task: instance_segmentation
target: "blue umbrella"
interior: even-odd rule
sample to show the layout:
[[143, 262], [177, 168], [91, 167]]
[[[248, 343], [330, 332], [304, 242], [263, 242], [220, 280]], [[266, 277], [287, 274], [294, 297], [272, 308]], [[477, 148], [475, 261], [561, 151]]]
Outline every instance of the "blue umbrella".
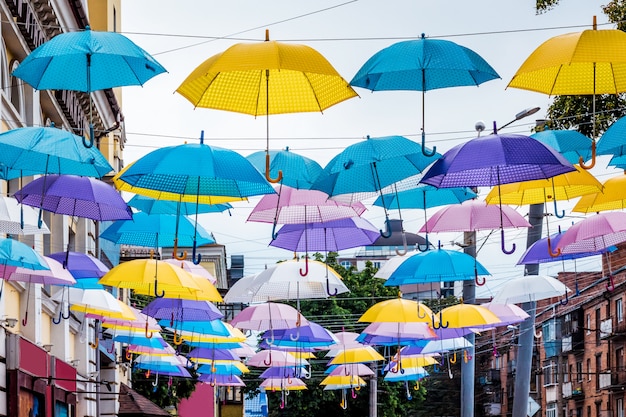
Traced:
[[[155, 248], [160, 247], [169, 247], [176, 238], [182, 246], [192, 246], [194, 242], [200, 245], [215, 243], [215, 241], [209, 232], [199, 225], [195, 226], [186, 216], [180, 216], [163, 214], [159, 215], [155, 214], [150, 215], [142, 212], [132, 214], [132, 220], [115, 221], [99, 235], [102, 238], [118, 244], [125, 244]], [[178, 233], [176, 230], [178, 222]]]
[[[310, 189], [312, 185], [322, 171], [322, 167], [315, 161], [309, 158], [290, 151], [288, 147], [283, 150], [269, 150], [270, 160], [268, 175], [272, 178], [277, 178], [279, 170], [283, 172], [280, 184], [288, 186], [298, 189]], [[266, 151], [258, 151], [246, 157], [262, 174], [266, 172]]]
[[542, 131], [533, 133], [529, 136], [537, 140], [554, 149], [564, 156], [567, 160], [573, 164], [577, 164], [581, 161], [585, 161], [591, 158], [591, 152], [592, 140], [578, 131], [572, 130], [557, 130], [545, 129]]
[[460, 86], [477, 86], [483, 83], [500, 77], [494, 69], [482, 58], [472, 50], [450, 41], [437, 39], [427, 39], [423, 33], [420, 39], [396, 43], [376, 53], [362, 66], [350, 82], [352, 86], [362, 87], [373, 91], [394, 90], [405, 90], [422, 91], [422, 152], [427, 156], [435, 156], [436, 147], [427, 152], [425, 145], [424, 110], [425, 92], [436, 89]]
[[47, 263], [43, 257], [29, 246], [16, 240], [9, 238], [0, 238], [0, 263], [5, 267], [10, 266], [21, 267], [36, 270], [48, 270], [50, 269]]
[[[129, 85], [142, 85], [151, 78], [166, 71], [154, 58], [122, 34], [114, 32], [103, 32], [93, 31], [87, 26], [84, 31], [62, 33], [36, 48], [21, 62], [12, 75], [23, 80], [37, 90], [72, 90], [90, 93], [94, 91]], [[85, 147], [92, 147], [94, 136], [90, 110], [90, 142], [83, 141]]]
[[227, 337], [231, 335], [229, 330], [222, 321], [218, 319], [210, 320], [204, 320], [196, 321], [175, 319], [172, 321], [170, 316], [169, 318], [159, 319], [158, 322], [161, 326], [174, 329], [181, 331], [186, 331], [195, 333], [199, 335]]
[[196, 371], [199, 374], [229, 375], [242, 375], [243, 371], [234, 364], [230, 363], [220, 363], [216, 364], [203, 364], [199, 365]]
[[149, 215], [158, 214], [183, 215], [185, 216], [194, 215], [197, 209], [197, 213], [218, 213], [231, 209], [232, 205], [228, 203], [212, 204], [198, 204], [187, 202], [165, 200], [161, 200], [139, 195], [135, 195], [128, 201], [128, 205]]
[[88, 254], [70, 251], [71, 252], [58, 252], [50, 254], [48, 256], [60, 262], [64, 262], [67, 256], [66, 267], [75, 279], [95, 278], [99, 278], [105, 275], [110, 269], [98, 259]]
[[287, 329], [274, 329], [265, 331], [263, 335], [263, 339], [274, 339], [270, 344], [281, 347], [303, 347], [326, 346], [338, 343], [336, 339], [327, 329], [316, 323], [309, 321], [308, 325], [303, 325], [295, 328]]
[[626, 117], [621, 117], [607, 128], [598, 141], [596, 152], [599, 155], [611, 155], [619, 157], [625, 155], [626, 155], [626, 141], [624, 138], [624, 134], [626, 127]]
[[85, 148], [81, 143], [82, 138], [67, 131], [53, 127], [23, 127], [0, 133], [0, 164], [3, 178], [7, 180], [29, 175], [44, 174], [68, 174], [100, 178], [113, 170], [112, 166], [97, 148]]

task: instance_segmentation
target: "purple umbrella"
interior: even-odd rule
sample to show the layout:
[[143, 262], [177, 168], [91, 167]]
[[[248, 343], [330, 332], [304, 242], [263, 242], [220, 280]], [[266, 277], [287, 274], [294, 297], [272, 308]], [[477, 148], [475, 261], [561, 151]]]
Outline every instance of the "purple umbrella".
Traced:
[[203, 382], [210, 383], [213, 387], [214, 385], [221, 386], [245, 386], [245, 383], [236, 375], [230, 375], [208, 374], [203, 374], [198, 377], [198, 381]]
[[614, 251], [616, 247], [612, 246], [595, 251], [571, 253], [562, 253], [557, 250], [555, 254], [553, 250], [559, 243], [565, 232], [560, 232], [553, 234], [548, 237], [540, 239], [531, 245], [525, 252], [517, 263], [517, 265], [521, 265], [545, 263], [557, 261], [571, 260], [596, 255], [600, 255], [606, 252]]
[[296, 343], [299, 348], [303, 346], [327, 346], [336, 343], [336, 339], [327, 329], [316, 323], [309, 321], [307, 325], [303, 325], [295, 328], [285, 329], [276, 329], [264, 331], [263, 338], [272, 340], [272, 345], [283, 346], [290, 346], [295, 347]]
[[197, 362], [197, 359], [222, 360], [227, 360], [238, 361], [241, 359], [231, 351], [227, 349], [218, 349], [202, 347], [197, 347], [191, 350], [187, 356], [191, 360]]
[[380, 235], [378, 229], [365, 219], [358, 217], [353, 217], [325, 222], [294, 224], [286, 224], [278, 230], [276, 238], [271, 241], [269, 245], [297, 252], [305, 252], [309, 250], [318, 251], [337, 251], [372, 244]]
[[[494, 134], [475, 138], [452, 148], [433, 164], [424, 175], [420, 182], [432, 185], [438, 188], [461, 187], [497, 186], [509, 183], [548, 178], [576, 170], [572, 164], [556, 151], [548, 146], [528, 136], [513, 134], [498, 135], [494, 122]], [[514, 244], [512, 250], [506, 250], [502, 238], [502, 249], [504, 253], [510, 254], [516, 249]], [[504, 230], [501, 228], [501, 237], [504, 238]]]
[[48, 255], [49, 257], [63, 263], [67, 258], [66, 268], [75, 279], [88, 278], [99, 278], [105, 275], [110, 269], [98, 259], [88, 254], [70, 251], [71, 252], [59, 252]]
[[299, 378], [311, 376], [306, 370], [304, 366], [289, 366], [285, 367], [273, 366], [266, 369], [259, 377], [259, 378], [263, 379], [275, 377], [280, 378]]
[[215, 305], [210, 302], [203, 300], [190, 300], [174, 298], [155, 298], [140, 312], [157, 319], [169, 319], [172, 321], [209, 321], [223, 318], [224, 316]]

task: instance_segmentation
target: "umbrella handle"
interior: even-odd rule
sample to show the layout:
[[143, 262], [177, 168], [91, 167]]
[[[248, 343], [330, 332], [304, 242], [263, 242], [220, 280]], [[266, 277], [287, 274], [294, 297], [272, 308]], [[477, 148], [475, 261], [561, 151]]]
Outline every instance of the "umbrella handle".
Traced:
[[26, 311], [25, 314], [24, 318], [22, 320], [22, 324], [23, 326], [27, 326], [28, 320], [28, 311]]
[[357, 398], [357, 394], [356, 392], [357, 390], [353, 387], [351, 390], [351, 395], [353, 399], [356, 399]]
[[300, 334], [300, 330], [298, 326], [296, 329], [296, 334], [290, 334], [290, 340], [295, 342], [299, 340]]
[[178, 238], [175, 238], [174, 241], [173, 253], [173, 257], [178, 260], [185, 260], [187, 257], [187, 251], [185, 251], [181, 252], [181, 256], [177, 254], [178, 250]]
[[589, 165], [585, 165], [584, 161], [582, 156], [579, 157], [579, 166], [584, 169], [588, 170], [592, 169], [595, 165], [596, 161], [596, 143], [595, 139], [592, 140], [591, 153], [591, 161]]
[[152, 384], [153, 387], [155, 387], [159, 384], [158, 383], [159, 374], [157, 373], [155, 377], [155, 381]]
[[97, 349], [99, 346], [99, 341], [98, 332], [96, 331], [94, 335], [94, 342], [90, 342], [89, 344], [93, 349]]
[[148, 322], [146, 322], [145, 327], [145, 336], [146, 338], [151, 339], [153, 336], [153, 332], [150, 331], [149, 333], [148, 329], [149, 325]]
[[406, 395], [407, 400], [411, 401], [412, 399], [413, 398], [409, 389], [408, 381], [405, 381]]
[[300, 268], [299, 272], [302, 277], [307, 276], [309, 271], [308, 256], [305, 255], [305, 267], [304, 272], [302, 268]]
[[342, 389], [342, 399], [340, 403], [341, 408], [344, 410], [348, 409], [347, 408], [346, 392], [345, 389]]
[[159, 280], [155, 279], [154, 284], [154, 296], [157, 298], [163, 298], [165, 295], [165, 291], [163, 290], [161, 290], [160, 294], [158, 291], [158, 281]]
[[562, 299], [559, 301], [560, 305], [564, 306], [568, 304], [569, 300], [567, 290], [565, 293], [565, 301], [562, 300]]
[[193, 243], [192, 254], [192, 260], [194, 265], [199, 265], [201, 261], [202, 257], [202, 254], [200, 253], [196, 253], [197, 249], [197, 243], [195, 239]]
[[43, 225], [43, 221], [42, 217], [43, 209], [40, 208], [38, 215], [38, 228], [41, 229]]
[[115, 342], [113, 341], [111, 345], [111, 346], [110, 350], [109, 348], [106, 349], [109, 354], [114, 354], [115, 352]]
[[418, 391], [420, 388], [419, 381], [416, 381], [414, 386], [413, 389], [413, 390]]
[[70, 318], [71, 314], [69, 307], [69, 305], [67, 311], [67, 316], [63, 313], [65, 312], [61, 312], [61, 317], [66, 320]]
[[179, 338], [176, 331], [174, 333], [173, 341], [174, 345], [178, 346], [182, 344], [183, 340], [183, 338], [182, 333]]
[[431, 157], [435, 156], [436, 152], [436, 146], [433, 146], [432, 150], [430, 152], [425, 149], [429, 149], [425, 147], [425, 133], [423, 129], [422, 132], [422, 140], [421, 142], [422, 154], [427, 157]]
[[330, 288], [330, 284], [328, 278], [326, 281], [326, 289], [327, 295], [333, 297], [331, 296], [336, 296], [338, 292], [338, 290], [339, 289], [335, 288], [333, 293], [331, 293]]
[[609, 281], [606, 285], [606, 287], [607, 291], [612, 292], [615, 288], [614, 281], [612, 273], [610, 276], [609, 274]]
[[272, 240], [276, 240], [278, 237], [278, 233], [276, 232], [276, 228], [277, 224], [275, 220], [273, 223], [271, 237], [272, 235]]
[[276, 183], [280, 182], [283, 178], [283, 174], [281, 169], [278, 172], [278, 176], [275, 180], [270, 177], [270, 154], [266, 152], [266, 162], [265, 177], [268, 182], [272, 183]]
[[417, 309], [417, 314], [418, 318], [423, 319], [425, 319], [427, 317], [427, 313], [424, 313], [423, 316], [420, 312], [420, 307], [421, 303], [418, 302]]
[[449, 326], [449, 321], [446, 321], [446, 323], [444, 325], [443, 322], [442, 312], [440, 310], [439, 315], [439, 323], [435, 322], [434, 315], [433, 313], [432, 320], [433, 328], [436, 329], [448, 328]]
[[420, 244], [417, 244], [417, 249], [421, 252], [425, 252], [429, 250], [429, 245], [430, 247], [428, 235], [427, 233], [425, 236], [426, 244], [425, 242], [425, 247], [423, 250], [422, 247]]
[[[267, 359], [264, 359], [263, 363], [267, 366], [270, 366], [272, 363], [271, 349], [270, 348], [269, 354]], [[267, 360], [268, 358], [269, 360], [269, 361]]]
[[536, 332], [538, 331], [534, 331], [534, 336], [536, 339], [540, 339], [542, 336], [542, 331]]
[[149, 369], [144, 373], [146, 374], [144, 374], [146, 378], [149, 378], [151, 374], [151, 370]]
[[59, 311], [59, 314], [57, 319], [56, 317], [52, 319], [52, 321], [56, 326], [56, 324], [60, 324], [61, 321], [63, 316], [63, 312], [61, 311]]
[[403, 229], [402, 233], [403, 249], [401, 252], [396, 246], [395, 251], [398, 256], [403, 256], [407, 254], [408, 250], [406, 235], [405, 231]]
[[475, 285], [478, 286], [484, 286], [486, 282], [486, 278], [484, 277], [480, 278], [476, 273], [475, 278]]
[[563, 210], [559, 213], [557, 206], [557, 202], [555, 198], [553, 201], [554, 205], [554, 209], [555, 215], [557, 218], [564, 218], [565, 216], [565, 211]]
[[[85, 148], [89, 148], [93, 147], [94, 143], [93, 137], [90, 137], [88, 141], [85, 136], [82, 136], [82, 141]], [[93, 125], [90, 125], [90, 134], [94, 135], [93, 134]]]
[[380, 236], [384, 238], [390, 238], [392, 234], [390, 219], [387, 216], [385, 220], [385, 226], [386, 224], [387, 231], [385, 232], [384, 233], [382, 229], [379, 229]]
[[560, 248], [555, 251], [557, 252], [554, 252], [552, 251], [551, 240], [549, 236], [547, 239], [547, 244], [548, 252], [551, 257], [558, 257], [562, 254], [562, 250]]
[[464, 350], [463, 353], [463, 358], [465, 363], [468, 363], [472, 358], [472, 356], [468, 354], [467, 350]]
[[131, 361], [132, 361], [132, 352], [131, 352], [128, 350], [126, 350], [125, 355], [126, 360]]
[[505, 230], [501, 229], [501, 249], [503, 253], [508, 255], [514, 253], [516, 249], [516, 245], [514, 242], [511, 249], [509, 250], [508, 251], [505, 247], [504, 236], [504, 231]]
[[449, 357], [448, 359], [450, 363], [455, 364], [457, 361], [457, 356], [456, 351], [455, 351], [452, 358]]

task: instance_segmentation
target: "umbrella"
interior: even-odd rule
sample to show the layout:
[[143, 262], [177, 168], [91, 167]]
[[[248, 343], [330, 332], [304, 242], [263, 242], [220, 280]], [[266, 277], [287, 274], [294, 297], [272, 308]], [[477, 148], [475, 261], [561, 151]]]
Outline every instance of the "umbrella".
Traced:
[[264, 43], [238, 43], [224, 51], [209, 58], [196, 68], [183, 82], [176, 91], [189, 100], [195, 107], [199, 107], [230, 111], [257, 116], [266, 115], [266, 164], [265, 175], [268, 181], [278, 182], [283, 178], [280, 170], [276, 179], [270, 178], [269, 127], [269, 115], [302, 112], [320, 112], [343, 101], [358, 95], [321, 54], [309, 46], [297, 44], [288, 44], [269, 40], [269, 31], [266, 30]]
[[474, 345], [468, 341], [464, 336], [458, 336], [460, 337], [444, 338], [440, 338], [433, 340], [426, 340], [421, 345], [411, 346], [406, 346], [402, 352], [405, 357], [409, 357], [416, 354], [425, 355], [449, 352], [447, 351], [471, 348]]
[[[266, 378], [259, 386], [266, 391], [280, 391], [303, 390], [308, 389], [305, 384], [301, 379], [297, 378], [276, 378], [272, 377], [270, 378]], [[281, 408], [285, 407], [284, 398], [281, 403], [282, 407]]]
[[538, 240], [528, 247], [517, 263], [517, 265], [537, 264], [550, 262], [576, 259], [591, 256], [598, 255], [615, 249], [613, 246], [596, 251], [587, 252], [565, 253], [558, 251], [554, 252], [553, 248], [557, 247], [564, 233], [560, 231], [549, 236], [550, 240], [548, 240], [548, 237]]
[[[323, 168], [315, 161], [309, 158], [290, 151], [288, 147], [283, 150], [269, 150], [270, 159], [269, 166], [269, 176], [274, 179], [279, 175], [278, 172], [283, 172], [281, 184], [298, 189], [309, 189], [321, 172]], [[261, 173], [265, 173], [266, 155], [266, 151], [259, 151], [251, 154], [246, 157]]]
[[[275, 264], [256, 275], [254, 281], [248, 284], [249, 302], [260, 302], [272, 300], [296, 300], [314, 298], [324, 298], [342, 293], [349, 292], [349, 290], [342, 281], [342, 277], [325, 263], [313, 260], [306, 263], [295, 260], [289, 260]], [[307, 269], [305, 274], [303, 271], [303, 267]]]
[[269, 245], [296, 252], [304, 252], [308, 250], [329, 252], [330, 251], [336, 252], [346, 249], [370, 245], [380, 237], [379, 231], [368, 221], [360, 217], [352, 217], [325, 222], [290, 224], [286, 224], [280, 228]]
[[[196, 214], [196, 203], [166, 200], [160, 200], [137, 194], [128, 201], [128, 205], [147, 214], [158, 214], [181, 215], [187, 216]], [[207, 213], [217, 213], [232, 209], [232, 205], [228, 203], [221, 203], [217, 204], [197, 204], [198, 214]]]
[[291, 366], [304, 366], [309, 365], [307, 361], [299, 359], [287, 352], [279, 350], [263, 350], [258, 352], [252, 357], [247, 360], [247, 365], [259, 367], [278, 366], [282, 367]]
[[259, 378], [264, 379], [273, 377], [286, 378], [295, 378], [310, 377], [309, 373], [304, 366], [299, 366], [289, 366], [285, 367], [277, 366], [272, 366], [268, 368], [260, 374]]
[[281, 186], [279, 194], [267, 194], [261, 198], [249, 215], [247, 221], [273, 223], [272, 238], [276, 237], [275, 228], [277, 224], [293, 224], [316, 223], [360, 216], [366, 209], [362, 203], [348, 204], [329, 200], [327, 194], [316, 190], [300, 190], [286, 186]]
[[487, 81], [500, 78], [494, 69], [476, 53], [470, 49], [450, 41], [437, 39], [427, 39], [423, 33], [420, 39], [398, 42], [376, 53], [360, 68], [351, 81], [351, 85], [366, 88], [373, 91], [396, 90], [407, 90], [422, 91], [422, 149], [425, 156], [435, 156], [436, 147], [431, 151], [426, 151], [425, 144], [424, 111], [425, 92], [436, 89], [460, 86], [477, 86]]
[[361, 363], [352, 363], [350, 364], [333, 365], [328, 367], [325, 373], [331, 375], [348, 375], [369, 376], [374, 376], [374, 371], [366, 365]]
[[6, 267], [22, 267], [34, 270], [50, 270], [45, 258], [27, 245], [11, 238], [0, 238], [0, 264], [2, 264], [6, 272]]
[[264, 332], [263, 339], [268, 339], [272, 340], [272, 345], [279, 347], [303, 347], [328, 346], [336, 343], [336, 339], [327, 329], [316, 323], [309, 321], [309, 324], [290, 329], [275, 329]]
[[543, 275], [529, 275], [507, 280], [493, 298], [490, 302], [502, 304], [531, 302], [557, 297], [567, 294], [571, 290], [555, 278]]
[[[172, 193], [176, 201], [202, 203], [201, 196], [216, 196], [229, 197], [231, 201], [253, 196], [274, 193], [274, 189], [246, 158], [234, 151], [204, 144], [203, 132], [199, 144], [185, 144], [160, 148], [149, 153], [115, 176], [114, 181], [118, 189], [156, 198], [162, 192]], [[196, 256], [197, 242], [193, 243], [193, 263], [200, 263], [202, 256]], [[178, 241], [174, 238], [174, 253], [177, 252]], [[174, 255], [178, 259], [184, 259], [186, 255], [184, 256]], [[197, 226], [197, 209], [195, 222]], [[186, 161], [182, 165], [179, 161]]]
[[583, 196], [572, 209], [573, 212], [590, 213], [596, 213], [609, 210], [623, 210], [626, 206], [626, 174], [620, 175], [610, 178], [604, 182], [602, 190], [596, 193]]
[[[141, 312], [157, 319], [170, 320], [170, 326], [175, 326], [176, 330], [180, 328], [174, 325], [181, 322], [200, 321], [211, 321], [223, 318], [224, 316], [213, 304], [207, 301], [182, 300], [177, 298], [156, 298], [147, 305]], [[182, 342], [182, 337], [178, 338], [175, 330], [174, 337], [174, 344], [179, 346]]]
[[230, 323], [233, 326], [241, 329], [263, 331], [273, 329], [286, 329], [309, 324], [308, 320], [301, 315], [298, 310], [286, 304], [267, 302], [268, 303], [248, 306], [237, 314]]
[[405, 261], [399, 264], [386, 280], [385, 285], [389, 286], [424, 283], [475, 279], [478, 284], [478, 276], [491, 275], [474, 257], [465, 253], [452, 250], [440, 249], [417, 253], [412, 256], [407, 257]]
[[586, 169], [590, 169], [595, 165], [596, 151], [595, 94], [618, 94], [626, 91], [626, 78], [622, 69], [626, 66], [626, 33], [617, 29], [597, 30], [596, 17], [593, 17], [593, 29], [579, 32], [559, 35], [549, 39], [536, 48], [520, 67], [507, 86], [553, 95], [593, 95], [592, 120], [593, 132], [591, 152], [592, 162], [588, 165], [584, 165], [584, 160], [580, 157], [579, 164]]
[[207, 279], [214, 285], [217, 283], [217, 279], [205, 268], [203, 266], [194, 264], [192, 261], [184, 260], [178, 260], [174, 258], [172, 259], [165, 259], [164, 261], [180, 267], [186, 271]]
[[365, 346], [361, 347], [353, 348], [343, 350], [336, 355], [329, 363], [329, 365], [355, 363], [362, 363], [378, 361], [384, 360], [384, 357], [379, 354], [373, 347], [369, 346]]
[[460, 203], [467, 200], [476, 198], [477, 194], [467, 187], [437, 188], [433, 186], [425, 184], [419, 184], [413, 188], [393, 193], [385, 194], [379, 197], [373, 202], [373, 206], [386, 207], [389, 209], [424, 209], [445, 205]]
[[359, 318], [358, 322], [391, 322], [395, 323], [418, 322], [429, 322], [432, 312], [429, 308], [421, 303], [414, 301], [398, 297], [393, 299], [382, 301], [375, 304], [366, 310], [364, 314]]
[[[199, 289], [189, 273], [178, 267], [166, 262], [152, 259], [137, 259], [121, 263], [113, 268], [98, 280], [100, 284], [124, 288], [128, 288], [145, 293], [152, 294], [159, 298], [164, 297], [168, 290], [176, 290], [182, 287], [186, 288], [189, 292], [193, 292]], [[159, 284], [162, 291], [159, 292]]]
[[554, 204], [555, 216], [562, 219], [565, 215], [564, 211], [560, 212], [557, 209], [557, 201], [564, 200], [568, 200], [582, 196], [601, 192], [603, 188], [602, 184], [590, 173], [576, 165], [573, 165], [577, 170], [546, 179], [542, 179], [520, 182], [504, 184], [496, 188], [494, 187], [484, 199], [489, 204], [504, 204], [521, 206], [522, 205], [548, 203], [551, 199]]
[[[424, 175], [420, 182], [441, 188], [465, 186], [471, 187], [488, 186], [500, 186], [508, 183], [548, 178], [575, 170], [573, 166], [562, 156], [558, 152], [538, 141], [527, 136], [512, 134], [503, 135], [498, 133], [494, 122], [494, 134], [475, 138], [452, 148], [433, 164]], [[504, 238], [504, 215], [500, 214], [501, 237]], [[502, 249], [504, 253], [511, 254], [515, 249], [515, 245], [511, 251], [506, 250], [502, 238]], [[486, 157], [476, 157], [480, 155]]]
[[[23, 80], [37, 90], [72, 90], [90, 93], [94, 91], [129, 85], [142, 85], [151, 78], [166, 71], [153, 57], [120, 33], [91, 31], [88, 25], [84, 31], [61, 33], [33, 50], [11, 74]], [[90, 143], [84, 142], [86, 148], [93, 145], [93, 125], [90, 119]]]
[[400, 345], [409, 344], [416, 340], [424, 340], [438, 337], [426, 322], [409, 322], [405, 323], [381, 322], [373, 322], [364, 329], [357, 339], [357, 341], [370, 345]]
[[226, 323], [219, 319], [207, 320], [186, 320], [180, 319], [175, 315], [172, 320], [171, 313], [168, 318], [158, 320], [159, 324], [167, 328], [180, 334], [180, 338], [177, 339], [177, 342], [181, 341], [183, 338], [191, 344], [196, 342], [200, 345], [210, 344], [212, 345], [224, 343], [233, 343], [237, 344], [245, 340], [245, 337], [234, 336], [233, 329]]
[[86, 148], [81, 144], [82, 138], [70, 132], [50, 126], [52, 127], [26, 127], [9, 130], [0, 134], [0, 163], [12, 171], [14, 175], [9, 175], [6, 180], [28, 175], [44, 174], [42, 175], [53, 174], [61, 175], [68, 174], [99, 178], [114, 170], [102, 153], [96, 148]]
[[[553, 130], [546, 127], [544, 130], [535, 132], [529, 136], [539, 141], [561, 153], [567, 160], [573, 164], [578, 164], [580, 158], [587, 161], [591, 155], [590, 147], [591, 149], [592, 140], [583, 134], [575, 130]], [[597, 143], [599, 147], [600, 142]]]
[[253, 292], [249, 290], [249, 287], [258, 274], [253, 274], [237, 279], [230, 287], [224, 297], [224, 302], [231, 304], [239, 303], [246, 304], [250, 303], [250, 301], [253, 295]]
[[[501, 320], [495, 314], [485, 307], [478, 305], [461, 303], [441, 309], [439, 317], [440, 321], [439, 326], [443, 327], [458, 328], [470, 328], [475, 329], [489, 327], [493, 327], [494, 324], [500, 324]], [[445, 319], [445, 326], [443, 324]]]
[[12, 235], [22, 235], [49, 234], [50, 231], [45, 223], [39, 224], [37, 212], [31, 207], [25, 207], [18, 202], [15, 198], [4, 196], [0, 196], [0, 233], [4, 233]]
[[178, 242], [181, 246], [192, 246], [195, 238], [196, 245], [203, 245], [215, 243], [215, 241], [209, 232], [200, 225], [195, 225], [187, 216], [166, 214], [149, 214], [141, 212], [132, 213], [132, 220], [123, 220], [115, 221], [100, 234], [101, 238], [117, 244], [124, 244], [154, 248], [171, 246], [176, 238]]
[[203, 374], [198, 377], [198, 381], [205, 382], [209, 383], [215, 386], [237, 386], [242, 387], [246, 385], [239, 376], [235, 375], [218, 375], [220, 374], [211, 375]]
[[[626, 122], [626, 117], [621, 117], [611, 124], [605, 131], [597, 142], [597, 149], [596, 151], [598, 155], [610, 155], [622, 159], [626, 153], [626, 143], [624, 140], [624, 126]], [[613, 166], [613, 163], [609, 164]]]
[[500, 323], [498, 323], [498, 326], [503, 326], [508, 325], [517, 324], [523, 321], [527, 318], [530, 317], [528, 313], [519, 307], [515, 304], [509, 303], [499, 303], [489, 302], [480, 304], [482, 307], [486, 308], [493, 313], [500, 319]]
[[65, 266], [75, 279], [94, 278], [99, 278], [106, 274], [110, 269], [98, 259], [88, 254], [70, 251], [69, 253], [63, 252], [59, 252], [50, 254], [47, 256], [61, 262], [67, 261]]
[[[429, 218], [427, 222], [421, 227], [420, 232], [428, 231], [433, 232], [466, 231], [472, 231], [501, 228], [502, 239], [504, 236], [504, 228], [531, 227], [530, 223], [520, 214], [511, 207], [505, 206], [488, 205], [486, 202], [477, 200], [468, 200], [460, 204], [455, 204], [442, 208]], [[503, 238], [500, 245], [504, 253], [511, 254], [515, 249], [515, 243], [512, 250], [505, 250]]]
[[[367, 137], [365, 141], [358, 142], [345, 148], [342, 152], [331, 159], [311, 188], [327, 193], [333, 199], [353, 201], [357, 201], [377, 195], [384, 195], [384, 188], [405, 179], [416, 176], [441, 155], [434, 153], [425, 156], [420, 145], [402, 136], [393, 136], [374, 138]], [[385, 221], [390, 232], [387, 208], [383, 207], [385, 211]], [[380, 231], [382, 237], [391, 237], [390, 233]]]

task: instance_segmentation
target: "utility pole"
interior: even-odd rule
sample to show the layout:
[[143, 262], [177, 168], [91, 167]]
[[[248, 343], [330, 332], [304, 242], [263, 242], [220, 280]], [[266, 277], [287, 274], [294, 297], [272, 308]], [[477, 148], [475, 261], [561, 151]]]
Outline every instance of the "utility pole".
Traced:
[[377, 393], [378, 389], [377, 384], [378, 372], [377, 368], [377, 364], [378, 363], [374, 362], [371, 364], [371, 368], [374, 373], [374, 375], [370, 378], [369, 383], [370, 392], [369, 395], [369, 417], [377, 417]]
[[[475, 362], [474, 358], [475, 350], [474, 346], [475, 338], [474, 332], [465, 336], [469, 343], [470, 347], [466, 349], [468, 359], [466, 363], [464, 354], [461, 364], [461, 417], [473, 417], [475, 404], [474, 386], [475, 376]], [[476, 258], [476, 231], [471, 232], [464, 232], [464, 253]], [[475, 304], [475, 280], [463, 280], [463, 302], [469, 304]]]
[[[523, 303], [521, 306], [529, 315], [520, 325], [519, 334], [519, 345], [517, 361], [517, 367], [514, 390], [512, 417], [527, 417], [529, 400], [531, 371], [535, 329], [536, 301]], [[541, 238], [544, 213], [544, 204], [532, 204], [529, 209], [529, 222], [532, 227], [528, 229], [527, 240], [527, 248]], [[539, 264], [526, 265], [525, 275], [537, 275], [539, 271]]]

